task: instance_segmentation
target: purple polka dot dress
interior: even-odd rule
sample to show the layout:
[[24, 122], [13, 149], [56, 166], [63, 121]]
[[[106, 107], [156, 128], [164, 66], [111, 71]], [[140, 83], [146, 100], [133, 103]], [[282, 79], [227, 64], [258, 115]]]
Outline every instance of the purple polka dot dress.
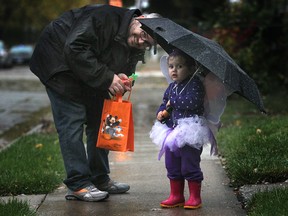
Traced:
[[164, 124], [156, 120], [150, 132], [150, 137], [153, 142], [161, 148], [159, 155], [159, 160], [166, 148], [168, 148], [172, 151], [174, 151], [178, 148], [183, 148], [186, 144], [199, 150], [203, 145], [211, 143], [211, 146], [217, 145], [213, 134], [209, 128], [206, 120], [203, 116], [204, 112], [204, 104], [205, 90], [201, 80], [196, 76], [193, 77], [190, 77], [179, 83], [174, 82], [170, 83], [164, 94], [162, 103], [157, 112], [165, 110], [167, 102], [170, 101], [172, 112]]

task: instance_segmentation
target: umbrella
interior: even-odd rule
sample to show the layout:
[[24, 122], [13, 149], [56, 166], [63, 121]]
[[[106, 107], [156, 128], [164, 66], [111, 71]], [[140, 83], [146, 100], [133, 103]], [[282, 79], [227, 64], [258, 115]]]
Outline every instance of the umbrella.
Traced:
[[225, 86], [234, 92], [242, 96], [257, 106], [260, 111], [266, 113], [258, 88], [253, 79], [248, 76], [235, 62], [219, 44], [214, 41], [192, 32], [188, 30], [167, 18], [152, 18], [148, 19], [139, 19], [138, 21], [142, 24], [141, 28], [154, 38], [161, 47], [168, 53], [169, 53], [176, 48], [182, 51], [191, 57], [208, 71], [211, 72], [221, 80]]

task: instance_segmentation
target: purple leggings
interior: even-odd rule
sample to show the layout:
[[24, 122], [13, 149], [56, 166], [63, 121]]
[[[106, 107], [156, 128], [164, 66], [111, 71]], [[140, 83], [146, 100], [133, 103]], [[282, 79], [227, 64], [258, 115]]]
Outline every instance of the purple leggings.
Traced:
[[201, 182], [203, 179], [203, 174], [201, 170], [200, 165], [202, 149], [200, 150], [194, 148], [187, 145], [186, 144], [183, 148], [179, 148], [175, 151], [171, 152], [168, 148], [165, 151], [165, 163], [167, 171], [167, 177], [172, 180], [176, 180], [185, 179], [189, 181], [191, 180], [194, 181]]

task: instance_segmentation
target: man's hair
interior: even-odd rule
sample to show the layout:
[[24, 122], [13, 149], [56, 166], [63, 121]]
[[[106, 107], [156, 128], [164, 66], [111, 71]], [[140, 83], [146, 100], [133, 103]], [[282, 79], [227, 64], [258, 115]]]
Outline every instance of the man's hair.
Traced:
[[[141, 15], [143, 19], [144, 18], [161, 18], [162, 16], [160, 14], [156, 13], [150, 13], [148, 14], [143, 14]], [[157, 44], [155, 38], [153, 38], [154, 40], [154, 44], [150, 44], [153, 46], [153, 50], [154, 54], [155, 55], [157, 51]], [[131, 26], [135, 24], [137, 25], [141, 25], [141, 23], [139, 21], [135, 23], [134, 21], [133, 23], [133, 20], [135, 20], [136, 19], [137, 21], [137, 17], [135, 17], [135, 19], [134, 17], [132, 21], [131, 23], [129, 28], [133, 27]], [[152, 35], [151, 37], [153, 37]]]
[[142, 14], [142, 16], [144, 16], [146, 18], [161, 18], [162, 16], [160, 14], [156, 13], [150, 13], [148, 14]]

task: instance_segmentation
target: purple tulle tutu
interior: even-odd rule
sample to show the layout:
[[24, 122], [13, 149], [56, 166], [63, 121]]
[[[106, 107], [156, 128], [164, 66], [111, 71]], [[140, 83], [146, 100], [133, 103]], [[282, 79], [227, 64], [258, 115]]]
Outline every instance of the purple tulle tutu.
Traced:
[[194, 148], [199, 149], [204, 145], [211, 144], [211, 155], [216, 153], [216, 141], [214, 136], [208, 125], [207, 120], [203, 117], [195, 116], [193, 117], [178, 119], [178, 125], [174, 128], [170, 128], [165, 124], [160, 123], [160, 122], [156, 120], [150, 132], [150, 137], [153, 143], [160, 147], [159, 158], [158, 156], [159, 161], [166, 148], [168, 148], [172, 151], [174, 151], [178, 148], [182, 148], [183, 146], [188, 145]]

